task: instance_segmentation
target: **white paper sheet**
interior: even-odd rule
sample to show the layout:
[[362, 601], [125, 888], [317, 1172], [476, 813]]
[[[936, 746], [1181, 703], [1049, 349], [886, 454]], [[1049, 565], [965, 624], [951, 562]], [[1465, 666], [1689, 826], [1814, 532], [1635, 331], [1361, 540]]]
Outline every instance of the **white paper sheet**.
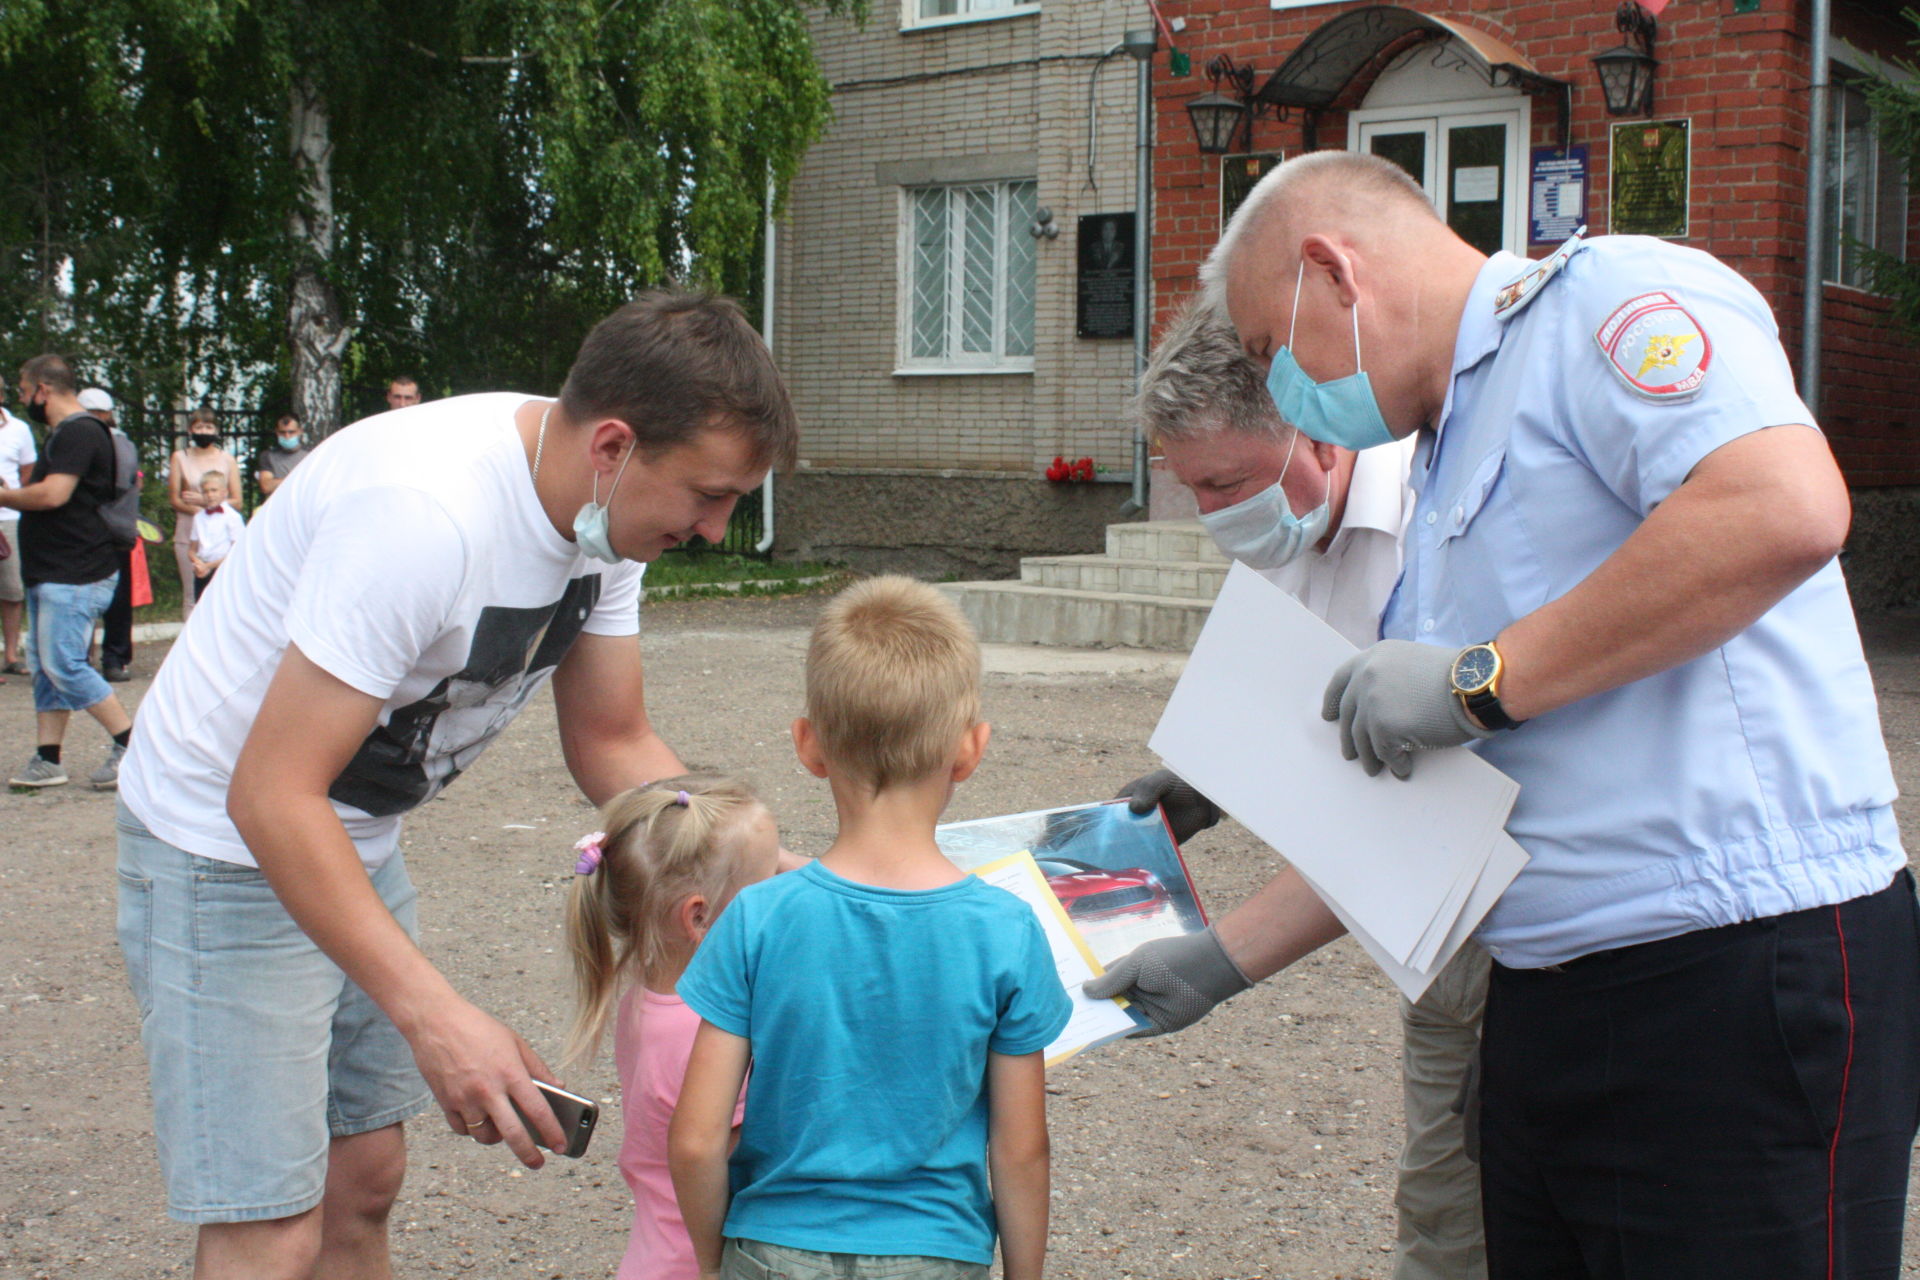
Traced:
[[1323, 690], [1332, 674], [1356, 649], [1297, 601], [1244, 566], [1235, 563], [1149, 745], [1167, 765], [1288, 858], [1348, 920], [1401, 966], [1429, 972], [1444, 964], [1498, 841], [1518, 785], [1467, 750], [1438, 751], [1422, 757], [1409, 781], [1384, 771], [1374, 778], [1340, 755], [1337, 726], [1320, 718]]
[[1071, 1018], [1062, 1033], [1045, 1051], [1045, 1062], [1051, 1066], [1083, 1050], [1130, 1035], [1145, 1023], [1120, 999], [1094, 999], [1084, 994], [1082, 984], [1104, 972], [1078, 930], [1074, 927], [1050, 888], [1031, 853], [1023, 852], [975, 869], [972, 873], [987, 883], [1014, 893], [1032, 908], [1048, 941], [1061, 982], [1073, 1003]]
[[1303, 877], [1348, 929], [1353, 937], [1409, 1001], [1417, 1002], [1481, 921], [1529, 859], [1527, 853], [1509, 836], [1503, 833], [1496, 841], [1493, 854], [1478, 878], [1462, 912], [1435, 954], [1446, 959], [1423, 972], [1398, 963], [1376, 940], [1355, 925], [1354, 919], [1303, 873]]

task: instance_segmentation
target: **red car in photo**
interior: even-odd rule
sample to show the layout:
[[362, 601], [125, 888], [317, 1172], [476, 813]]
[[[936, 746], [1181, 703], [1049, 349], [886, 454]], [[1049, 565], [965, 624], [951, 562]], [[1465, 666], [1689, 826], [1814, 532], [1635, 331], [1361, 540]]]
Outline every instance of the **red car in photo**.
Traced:
[[1151, 872], [1143, 868], [1105, 869], [1072, 859], [1043, 856], [1036, 861], [1071, 920], [1080, 925], [1148, 920], [1172, 908], [1172, 899], [1167, 889]]

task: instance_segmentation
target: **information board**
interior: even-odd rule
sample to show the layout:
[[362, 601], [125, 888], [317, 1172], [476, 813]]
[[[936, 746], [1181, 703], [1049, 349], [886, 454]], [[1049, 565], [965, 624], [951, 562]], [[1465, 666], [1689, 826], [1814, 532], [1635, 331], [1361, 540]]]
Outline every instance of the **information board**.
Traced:
[[1615, 122], [1611, 130], [1609, 233], [1638, 234], [1675, 238], [1688, 234], [1690, 179], [1690, 120]]
[[1284, 160], [1284, 152], [1229, 154], [1221, 157], [1219, 230], [1223, 231], [1240, 205], [1262, 177]]
[[1530, 170], [1528, 239], [1530, 244], [1559, 244], [1587, 221], [1588, 186], [1589, 182], [1588, 148], [1583, 144], [1566, 148], [1538, 147], [1532, 149]]

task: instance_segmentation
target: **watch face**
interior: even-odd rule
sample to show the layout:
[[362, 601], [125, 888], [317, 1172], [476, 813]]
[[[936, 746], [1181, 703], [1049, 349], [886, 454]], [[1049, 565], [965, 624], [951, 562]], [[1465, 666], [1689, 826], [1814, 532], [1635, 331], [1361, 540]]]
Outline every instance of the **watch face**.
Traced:
[[1477, 645], [1462, 652], [1456, 660], [1453, 671], [1453, 682], [1456, 689], [1466, 693], [1477, 692], [1487, 687], [1494, 677], [1497, 667], [1497, 659], [1493, 650], [1486, 645]]

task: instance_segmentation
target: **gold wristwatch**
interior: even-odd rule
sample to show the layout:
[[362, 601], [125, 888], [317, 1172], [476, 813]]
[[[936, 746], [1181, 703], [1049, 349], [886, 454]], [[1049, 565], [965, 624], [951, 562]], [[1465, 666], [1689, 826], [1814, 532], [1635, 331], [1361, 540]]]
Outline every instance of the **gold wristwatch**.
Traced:
[[1506, 713], [1499, 700], [1499, 684], [1503, 671], [1502, 658], [1492, 641], [1463, 649], [1456, 657], [1451, 672], [1452, 689], [1469, 716], [1488, 729], [1515, 729], [1522, 723]]

